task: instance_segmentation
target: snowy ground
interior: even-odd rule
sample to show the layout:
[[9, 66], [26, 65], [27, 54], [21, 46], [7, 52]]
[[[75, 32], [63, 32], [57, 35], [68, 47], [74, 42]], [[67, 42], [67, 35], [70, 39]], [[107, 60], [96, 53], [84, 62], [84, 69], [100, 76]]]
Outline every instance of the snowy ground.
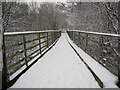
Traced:
[[[67, 35], [66, 34], [62, 34], [62, 35], [54, 47], [47, 53], [34, 65], [24, 74], [18, 79], [18, 81], [10, 88], [100, 88], [98, 84], [95, 80], [91, 73], [90, 72], [74, 51], [70, 46], [68, 43], [67, 39], [71, 42], [69, 38], [67, 38], [66, 37]], [[114, 81], [117, 78], [105, 69], [103, 72], [107, 72], [107, 76], [110, 74], [110, 77], [105, 77], [106, 78], [113, 78], [111, 79], [105, 79], [106, 80], [108, 80], [108, 82], [112, 80]], [[116, 86], [112, 84], [114, 83], [110, 83], [111, 86], [115, 87]], [[97, 69], [101, 69], [101, 68], [99, 68]], [[99, 74], [98, 74], [99, 76], [101, 75]], [[92, 62], [94, 62], [93, 60]], [[103, 74], [102, 72], [101, 74]], [[103, 76], [105, 76], [104, 74]], [[104, 79], [103, 77], [103, 81]], [[97, 70], [96, 71], [97, 73]], [[102, 78], [102, 75], [101, 76]]]

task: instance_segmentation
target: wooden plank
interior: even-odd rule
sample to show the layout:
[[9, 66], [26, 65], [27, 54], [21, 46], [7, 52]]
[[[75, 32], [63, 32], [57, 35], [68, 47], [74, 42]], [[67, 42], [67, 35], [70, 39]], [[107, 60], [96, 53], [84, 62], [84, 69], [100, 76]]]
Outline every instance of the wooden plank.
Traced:
[[40, 43], [41, 45], [46, 42], [48, 41], [46, 40], [44, 41], [43, 41]]
[[28, 55], [27, 58], [39, 51], [39, 49], [37, 49], [37, 50]]
[[18, 61], [15, 63], [14, 63], [8, 67], [13, 67], [19, 64], [24, 61], [25, 58], [23, 58], [23, 59]]
[[[98, 44], [101, 42], [94, 40], [93, 40], [88, 37], [88, 38], [83, 36], [79, 36], [81, 37], [89, 40], [95, 43], [99, 43]], [[118, 48], [117, 47], [106, 44], [103, 45], [105, 46], [114, 48]]]
[[24, 50], [20, 51], [14, 52], [16, 53], [12, 55], [7, 57], [7, 58], [11, 59], [14, 58], [14, 57], [19, 55], [23, 53], [25, 51]]
[[48, 36], [43, 36], [45, 37], [42, 37], [34, 39], [27, 41], [25, 42], [28, 43], [41, 39], [46, 38]]
[[45, 45], [40, 48], [43, 49], [45, 47], [47, 47], [47, 45]]
[[13, 74], [25, 65], [26, 65], [26, 63], [22, 63], [24, 64], [21, 64], [21, 66], [16, 68], [16, 69], [9, 73], [9, 77], [10, 76]]
[[28, 62], [29, 62], [38, 55], [40, 54], [38, 53], [34, 56], [30, 58], [32, 59], [28, 60]]
[[41, 52], [45, 51], [47, 48], [47, 46], [45, 49], [41, 50]]
[[39, 45], [39, 43], [35, 45], [26, 49], [26, 51], [31, 49]]
[[22, 43], [24, 42], [20, 42], [12, 45], [7, 45], [6, 48], [9, 49], [12, 47], [16, 47], [24, 44]]

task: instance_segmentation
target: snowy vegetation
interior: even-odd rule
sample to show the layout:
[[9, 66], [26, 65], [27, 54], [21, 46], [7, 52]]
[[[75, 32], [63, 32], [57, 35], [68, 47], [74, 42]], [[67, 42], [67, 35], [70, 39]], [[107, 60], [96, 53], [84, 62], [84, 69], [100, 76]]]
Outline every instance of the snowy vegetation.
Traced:
[[[68, 29], [73, 30], [88, 31], [104, 33], [115, 34], [120, 34], [120, 32], [118, 29], [118, 24], [119, 20], [118, 13], [118, 7], [119, 3], [117, 2], [79, 2], [73, 3], [75, 2], [59, 3], [39, 3], [31, 2], [33, 3], [13, 2], [4, 2], [2, 3], [3, 21], [3, 28], [5, 32], [11, 32], [32, 31], [53, 30], [60, 30]], [[118, 72], [120, 53], [120, 48], [119, 50], [120, 43], [119, 39], [115, 37], [116, 38], [110, 37], [100, 37], [95, 35], [91, 35], [75, 33], [74, 35], [75, 40], [74, 41], [77, 45], [99, 62], [113, 73], [118, 76]], [[15, 38], [11, 37], [9, 38], [5, 37], [5, 41], [6, 45], [14, 44], [17, 42], [21, 42], [22, 38], [19, 36]], [[6, 49], [6, 54], [13, 54], [14, 51], [23, 49], [23, 47], [16, 48], [12, 47], [11, 46], [11, 50], [7, 51]], [[34, 39], [37, 37], [34, 35], [28, 37], [28, 41], [30, 38]], [[14, 60], [19, 58], [20, 60], [20, 56], [14, 59]], [[37, 44], [37, 42], [35, 42], [31, 44]], [[95, 43], [95, 42], [99, 42], [100, 43]], [[87, 39], [84, 38], [86, 37]], [[29, 51], [30, 52], [33, 50]]]
[[38, 4], [33, 2], [34, 3], [27, 3], [29, 4], [24, 3], [10, 2], [3, 2], [3, 12], [4, 16], [3, 14], [4, 26], [4, 30], [7, 32], [25, 31], [29, 31], [42, 30], [57, 30], [61, 28], [63, 22], [64, 23], [65, 21], [65, 14], [59, 9], [59, 5], [58, 5], [54, 3], [42, 3]]
[[[74, 30], [89, 31], [97, 32], [108, 33], [119, 34], [118, 27], [118, 20], [119, 22], [118, 13], [118, 2], [99, 2], [101, 3], [93, 2], [90, 3], [86, 2], [80, 2], [76, 3], [70, 3], [70, 7], [72, 7], [70, 13], [72, 14], [68, 15], [67, 22], [72, 24], [69, 27], [70, 30], [72, 26], [73, 31]], [[117, 75], [118, 75], [119, 59], [118, 57], [120, 57], [118, 46], [119, 42], [117, 37], [115, 38], [111, 37], [107, 37], [94, 35], [81, 34], [75, 33], [75, 43], [90, 55], [93, 57], [99, 62], [113, 73]]]
[[[38, 4], [34, 2], [35, 3], [27, 3], [9, 2], [2, 2], [3, 20], [3, 28], [5, 32], [14, 32], [31, 31], [35, 31], [52, 30], [59, 30], [62, 26], [63, 23], [65, 19], [65, 15], [59, 8], [59, 6], [54, 3], [42, 3]], [[19, 64], [16, 62], [24, 61], [23, 60], [24, 54], [23, 39], [23, 35], [17, 36], [11, 36], [9, 37], [5, 36], [6, 53], [8, 66], [9, 67], [8, 72], [9, 73], [10, 73], [16, 70], [16, 68], [20, 68], [23, 64], [24, 62]], [[38, 34], [37, 33], [32, 35], [33, 34], [27, 35], [25, 37], [26, 41], [33, 40], [33, 39], [37, 39], [37, 40], [26, 44], [26, 48], [29, 48], [35, 45], [37, 45], [37, 47], [35, 47], [27, 51], [27, 55], [29, 55], [39, 49], [38, 43], [39, 43], [38, 37], [39, 38]], [[41, 47], [45, 47], [41, 49], [45, 49], [46, 47], [45, 48], [47, 37], [47, 33], [44, 33], [39, 36], [41, 37], [46, 37], [41, 39], [41, 42], [44, 42]], [[54, 41], [50, 41], [50, 39], [52, 40], [51, 35], [55, 36], [51, 33], [48, 33], [49, 37], [48, 39], [49, 39], [49, 44]], [[29, 56], [28, 61], [30, 58]], [[15, 67], [10, 67], [13, 66]], [[17, 46], [18, 45], [20, 46]], [[17, 63], [17, 66], [16, 64]]]

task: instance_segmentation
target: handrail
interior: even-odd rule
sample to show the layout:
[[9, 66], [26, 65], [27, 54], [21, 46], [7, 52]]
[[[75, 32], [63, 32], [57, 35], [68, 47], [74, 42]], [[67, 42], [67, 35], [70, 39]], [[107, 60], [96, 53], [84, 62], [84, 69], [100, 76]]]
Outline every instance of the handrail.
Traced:
[[96, 32], [86, 31], [74, 30], [69, 30], [67, 31], [78, 32], [88, 34], [99, 35], [112, 37], [120, 37], [120, 34], [114, 34], [102, 33]]
[[70, 38], [76, 45], [82, 49], [91, 56], [102, 65], [114, 74], [117, 75], [118, 75], [118, 67], [119, 67], [118, 63], [117, 63], [120, 57], [119, 53], [118, 52], [118, 44], [119, 44], [118, 40], [120, 40], [120, 34], [112, 34], [104, 33], [94, 32], [88, 31], [72, 30], [67, 30], [67, 32]]
[[[16, 72], [24, 66], [25, 66], [25, 64], [27, 69], [30, 65], [29, 61], [30, 62], [34, 58], [39, 55], [41, 55], [50, 47], [57, 41], [61, 34], [61, 31], [59, 30], [48, 30], [44, 31], [34, 31], [18, 32], [6, 32], [4, 33], [5, 41], [6, 54], [7, 62], [6, 60], [7, 64], [7, 68], [8, 66], [6, 73], [7, 71], [8, 80], [6, 81], [11, 81], [10, 77]], [[19, 71], [18, 75], [20, 73]]]
[[5, 32], [4, 35], [9, 36], [18, 35], [22, 35], [35, 34], [41, 33], [54, 32], [60, 32], [60, 30], [46, 30], [44, 31], [32, 31], [20, 32]]

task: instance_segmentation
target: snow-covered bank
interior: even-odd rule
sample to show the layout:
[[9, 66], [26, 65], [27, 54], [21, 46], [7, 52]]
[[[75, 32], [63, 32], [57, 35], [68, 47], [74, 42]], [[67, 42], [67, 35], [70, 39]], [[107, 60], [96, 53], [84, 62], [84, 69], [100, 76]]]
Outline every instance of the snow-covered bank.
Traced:
[[104, 84], [105, 88], [118, 88], [115, 83], [116, 83], [117, 79], [117, 77], [111, 73], [111, 72], [106, 69], [96, 61], [90, 56], [86, 53], [80, 48], [71, 41], [68, 35], [67, 34], [67, 38], [71, 45], [74, 47], [81, 57], [89, 66], [94, 72], [101, 80]]
[[10, 88], [100, 88], [98, 84], [90, 72], [87, 68], [74, 51], [70, 46], [66, 38], [66, 34], [62, 34], [62, 35], [54, 47], [45, 55], [34, 65], [24, 74], [18, 79], [18, 81]]

